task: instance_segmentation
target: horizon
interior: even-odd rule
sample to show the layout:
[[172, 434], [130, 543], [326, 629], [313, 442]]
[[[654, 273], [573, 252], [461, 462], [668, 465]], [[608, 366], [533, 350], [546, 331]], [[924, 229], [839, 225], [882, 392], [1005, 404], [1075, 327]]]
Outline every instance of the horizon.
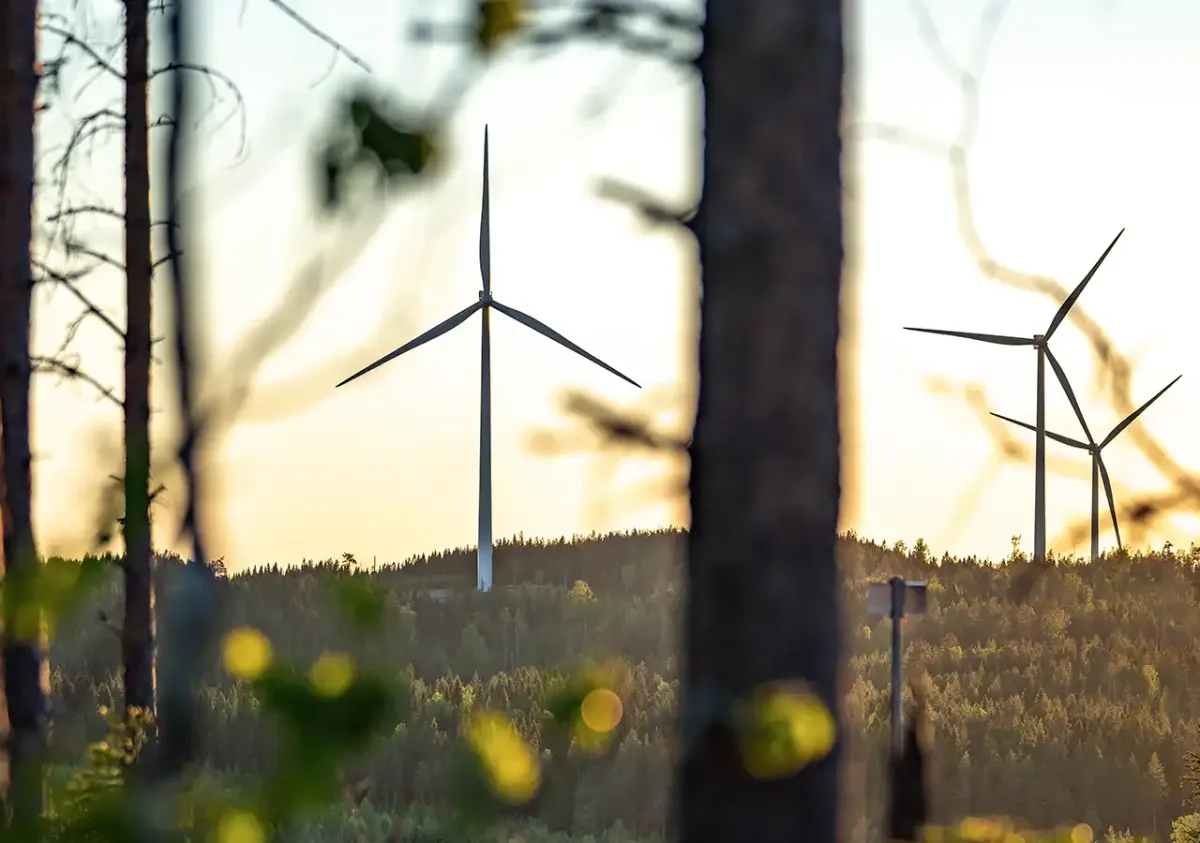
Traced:
[[[676, 494], [680, 460], [634, 457], [617, 463], [587, 449], [550, 458], [530, 447], [540, 432], [564, 428], [560, 399], [571, 388], [685, 431], [694, 394], [695, 245], [677, 233], [648, 230], [631, 211], [594, 196], [594, 180], [609, 176], [681, 202], [695, 193], [695, 84], [651, 63], [579, 46], [537, 65], [502, 54], [480, 78], [447, 127], [446, 166], [412, 193], [381, 208], [381, 225], [302, 329], [260, 372], [250, 404], [212, 458], [208, 507], [213, 553], [235, 571], [270, 559], [412, 557], [435, 548], [475, 546], [478, 385], [476, 339], [462, 328], [334, 395], [333, 384], [475, 300], [482, 125], [490, 124], [493, 285], [500, 300], [533, 315], [646, 387], [640, 393], [505, 319], [493, 322], [493, 480], [496, 535], [557, 536], [685, 524], [686, 502]], [[1136, 362], [1131, 399], [1138, 405], [1180, 372], [1185, 377], [1140, 420], [1184, 466], [1199, 466], [1200, 386], [1189, 368], [1191, 324], [1200, 293], [1174, 278], [1185, 263], [1200, 175], [1192, 154], [1199, 133], [1188, 94], [1200, 81], [1200, 13], [1163, 0], [1099, 8], [1090, 0], [1072, 0], [1054, 8], [1014, 2], [998, 31], [982, 83], [982, 123], [971, 163], [976, 222], [999, 260], [1075, 285], [1119, 228], [1127, 231], [1078, 302]], [[961, 397], [963, 383], [985, 386], [988, 410], [1032, 420], [1033, 364], [1012, 350], [903, 332], [902, 325], [1014, 334], [1043, 327], [1059, 304], [982, 279], [960, 240], [944, 162], [897, 145], [847, 135], [845, 307], [843, 348], [843, 529], [912, 543], [922, 535], [934, 554], [1004, 558], [1015, 534], [1031, 549], [1033, 465], [997, 458], [998, 442]], [[264, 3], [217, 0], [208, 8], [202, 57], [244, 88], [249, 152], [239, 165], [237, 124], [212, 128], [200, 174], [206, 347], [215, 370], [294, 276], [307, 249], [335, 239], [305, 210], [306, 144], [338, 89], [363, 76], [340, 61], [321, 82], [331, 52]], [[41, 375], [35, 382], [35, 516], [43, 553], [82, 547], [92, 530], [100, 485], [112, 466], [118, 416], [83, 387]], [[848, 116], [949, 139], [960, 100], [908, 6], [865, 0], [851, 29]], [[452, 49], [395, 49], [410, 8], [366, 0], [378, 14], [338, 15], [310, 0], [295, 7], [369, 61], [391, 90], [419, 98], [455, 60]], [[1063, 537], [1088, 518], [1088, 476], [1081, 460], [1048, 443], [1047, 546], [1057, 554], [1086, 553], [1086, 533], [1072, 546]], [[1107, 429], [1120, 417], [1097, 390], [1093, 362], [1076, 324], [1069, 323], [1052, 343], [1095, 430]], [[1137, 451], [1133, 427], [1104, 451], [1119, 506], [1163, 487], [1162, 475]], [[119, 385], [120, 357], [102, 330], [84, 325], [73, 344], [89, 374]], [[928, 4], [946, 44], [961, 59], [975, 30], [977, 10], [941, 0]], [[1189, 513], [1123, 536], [1130, 548], [1190, 544], [1200, 533], [1200, 519]], [[34, 342], [39, 350], [55, 349], [75, 310], [65, 296], [39, 294]], [[79, 179], [76, 195], [119, 196], [120, 144], [108, 144]], [[578, 116], [599, 83], [629, 68], [625, 88], [602, 123]], [[1071, 408], [1052, 379], [1047, 390], [1047, 430], [1078, 436]], [[82, 283], [110, 314], [122, 311], [115, 273], [101, 271]], [[177, 512], [168, 481], [167, 509], [156, 509], [156, 543], [170, 547]], [[157, 411], [152, 422], [159, 454], [171, 438], [171, 419]], [[172, 376], [158, 366], [153, 375], [156, 412]], [[62, 126], [47, 117], [40, 152], [61, 138]], [[97, 40], [115, 23], [100, 10], [89, 19]], [[120, 249], [107, 229], [88, 232], [89, 243]], [[1101, 550], [1112, 548], [1111, 525], [1102, 514]], [[948, 394], [930, 389], [932, 378], [956, 385]]]
[[[360, 559], [357, 555], [345, 553], [322, 557], [306, 557], [290, 561], [270, 560], [227, 571], [231, 578], [275, 567], [287, 570], [345, 562], [347, 555], [353, 558], [352, 564], [357, 570], [369, 572], [395, 570], [409, 565], [457, 555], [474, 556], [476, 545], [463, 545], [416, 552], [399, 560]], [[687, 535], [689, 526], [636, 527], [620, 530], [553, 537], [523, 535], [519, 534], [495, 538], [493, 547], [539, 547], [548, 549], [616, 539], [679, 535]], [[1158, 548], [1123, 548], [1123, 555], [1128, 559], [1171, 557], [1180, 563], [1195, 564], [1193, 558], [1200, 553], [1200, 542], [1193, 541], [1185, 548], [1167, 542]], [[851, 528], [838, 530], [837, 540], [854, 542], [893, 553], [912, 554], [924, 539], [919, 537], [910, 543], [904, 539], [890, 541], [860, 534]], [[989, 567], [999, 567], [1011, 559], [1011, 548], [1009, 555], [994, 557], [976, 554], [934, 553], [925, 541], [929, 565], [939, 566], [948, 561], [952, 563], [975, 563]], [[1058, 554], [1051, 551], [1048, 559], [1053, 565], [1082, 566], [1107, 563], [1121, 554], [1116, 547], [1102, 550], [1100, 559], [1094, 562], [1085, 554]], [[157, 559], [185, 559], [176, 550], [156, 549], [154, 553]], [[1027, 562], [1031, 555], [1021, 550]], [[219, 556], [212, 561], [225, 563]]]

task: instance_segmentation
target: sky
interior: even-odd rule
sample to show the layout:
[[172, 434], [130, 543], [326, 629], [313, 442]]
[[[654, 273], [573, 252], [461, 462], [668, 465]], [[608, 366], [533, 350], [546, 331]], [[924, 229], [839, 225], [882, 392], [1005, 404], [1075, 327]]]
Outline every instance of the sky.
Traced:
[[[609, 49], [577, 48], [534, 63], [509, 54], [478, 70], [447, 126], [444, 164], [429, 182], [362, 212], [379, 226], [299, 331], [264, 365], [244, 412], [214, 447], [205, 513], [215, 553], [232, 569], [341, 555], [383, 563], [476, 541], [479, 318], [344, 388], [334, 384], [475, 300], [482, 129], [490, 125], [493, 291], [644, 385], [641, 391], [497, 314], [492, 320], [495, 534], [545, 537], [686, 523], [685, 501], [670, 492], [684, 468], [657, 457], [606, 458], [561, 408], [572, 388], [685, 431], [694, 395], [695, 245], [680, 233], [647, 228], [630, 210], [596, 195], [596, 180], [609, 176], [683, 204], [697, 192], [698, 88], [683, 73]], [[1184, 465], [1199, 468], [1200, 375], [1190, 371], [1198, 293], [1188, 244], [1198, 222], [1200, 123], [1200, 10], [1174, 1], [1013, 0], [994, 39], [982, 81], [979, 129], [969, 157], [974, 220], [997, 261], [1075, 285], [1119, 230], [1127, 231], [1079, 302], [1137, 364], [1132, 399], [1139, 404], [1179, 373], [1185, 376], [1145, 417], [1145, 427]], [[1058, 303], [984, 278], [960, 238], [947, 163], [919, 148], [856, 136], [847, 140], [848, 237], [843, 375], [846, 466], [843, 527], [887, 542], [925, 540], [936, 551], [1000, 558], [1015, 537], [1030, 551], [1033, 472], [1029, 462], [996, 463], [997, 443], [961, 395], [932, 389], [933, 382], [982, 387], [989, 409], [1033, 421], [1034, 353], [904, 332], [905, 324], [1023, 335], [1044, 330]], [[313, 215], [309, 174], [312, 140], [340, 87], [364, 75], [263, 0], [211, 0], [198, 58], [238, 84], [241, 110], [217, 82], [218, 103], [199, 129], [205, 138], [196, 189], [203, 330], [209, 384], [219, 384], [235, 346], [270, 310], [307, 261], [347, 250], [347, 236]], [[920, 26], [916, 3], [864, 0], [854, 11], [849, 41], [852, 123], [901, 127], [923, 137], [952, 140], [962, 112], [960, 91]], [[118, 410], [85, 386], [39, 375], [35, 395], [35, 513], [44, 552], [75, 550], [94, 531], [98, 483], [118, 469]], [[368, 61], [378, 83], [412, 104], [425, 101], [463, 57], [446, 48], [405, 44], [407, 23], [439, 5], [408, 0], [294, 1], [293, 7]], [[1089, 512], [1087, 465], [1051, 442], [1047, 531], [1056, 552], [1086, 552], [1086, 543], [1057, 540]], [[1052, 342], [1098, 436], [1120, 420], [1098, 389], [1086, 341], [1067, 323]], [[68, 121], [121, 93], [104, 79], [78, 93], [86, 74], [72, 76], [56, 117], [43, 122], [41, 143], [48, 162], [68, 136]], [[72, 200], [120, 203], [120, 146], [114, 141], [75, 167]], [[1119, 500], [1163, 488], [1163, 480], [1125, 434], [1104, 452]], [[113, 387], [120, 384], [120, 346], [98, 323], [86, 323], [69, 346], [90, 374]], [[950, 53], [967, 57], [984, 3], [931, 0], [926, 7]], [[78, 309], [62, 291], [39, 298], [34, 346], [53, 354]], [[116, 2], [93, 0], [83, 7], [88, 36], [100, 44], [119, 30]], [[110, 314], [122, 311], [119, 275], [101, 270], [80, 283]], [[1180, 518], [1134, 540], [1186, 546], [1200, 524]], [[1048, 387], [1047, 428], [1079, 436], [1067, 399]], [[179, 515], [169, 489], [156, 518], [157, 542], [171, 544]], [[96, 223], [75, 234], [119, 256], [120, 229]], [[155, 413], [156, 447], [165, 460], [172, 434], [164, 413]], [[160, 366], [155, 373], [155, 410], [168, 405], [170, 381]], [[570, 433], [552, 452], [540, 446], [549, 430]], [[50, 213], [55, 197], [43, 193], [38, 212]]]

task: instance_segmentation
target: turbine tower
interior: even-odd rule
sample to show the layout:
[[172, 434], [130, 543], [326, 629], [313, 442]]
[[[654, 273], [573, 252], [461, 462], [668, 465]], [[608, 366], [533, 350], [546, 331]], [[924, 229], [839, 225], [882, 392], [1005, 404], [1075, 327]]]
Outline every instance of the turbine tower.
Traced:
[[477, 301], [415, 338], [337, 384], [341, 387], [392, 360], [456, 328], [477, 312], [481, 312], [480, 415], [477, 570], [477, 586], [480, 591], [491, 590], [493, 578], [492, 494], [491, 471], [491, 376], [490, 353], [490, 310], [495, 310], [572, 351], [640, 389], [639, 384], [533, 317], [495, 300], [491, 292], [489, 204], [488, 131], [485, 125], [483, 168], [482, 204], [479, 253], [482, 287]]
[[1033, 346], [1037, 352], [1036, 440], [1035, 453], [1034, 535], [1034, 557], [1038, 562], [1046, 559], [1045, 510], [1045, 361], [1048, 359], [1060, 383], [1070, 392], [1063, 370], [1047, 345], [1051, 337], [1061, 324], [1073, 305], [1123, 233], [1122, 229], [1083, 279], [1060, 306], [1045, 333], [1029, 337], [998, 335], [936, 329], [905, 327], [906, 330], [963, 338], [994, 344], [1010, 346]]
[[[1091, 522], [1090, 526], [1091, 548], [1091, 559], [1094, 563], [1099, 557], [1099, 479], [1102, 479], [1118, 548], [1122, 546], [1110, 478], [1102, 458], [1101, 451], [1183, 376], [1180, 375], [1114, 427], [1100, 443], [1095, 443], [1081, 413], [1076, 412], [1088, 441], [1084, 442], [1046, 430], [1046, 436], [1068, 446], [1087, 451], [1091, 457]], [[1037, 431], [1034, 426], [997, 413], [991, 413], [996, 417], [1030, 430]], [[1077, 407], [1072, 394], [1072, 405]]]

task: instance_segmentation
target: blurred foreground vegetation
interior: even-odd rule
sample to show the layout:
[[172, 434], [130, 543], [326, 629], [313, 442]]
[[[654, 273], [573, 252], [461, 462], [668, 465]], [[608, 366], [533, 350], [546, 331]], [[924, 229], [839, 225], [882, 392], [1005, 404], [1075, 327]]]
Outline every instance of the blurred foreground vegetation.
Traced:
[[[667, 835], [672, 729], [678, 694], [676, 647], [682, 533], [666, 531], [589, 537], [563, 542], [510, 542], [496, 550], [496, 590], [485, 595], [472, 592], [474, 553], [464, 549], [367, 571], [351, 557], [290, 568], [264, 567], [223, 579], [226, 629], [261, 629], [279, 659], [306, 667], [333, 652], [381, 669], [411, 694], [411, 710], [389, 736], [346, 770], [343, 803], [304, 832], [314, 840], [442, 840], [442, 819], [454, 811], [446, 784], [455, 777], [453, 747], [474, 713], [505, 711], [519, 734], [545, 756], [548, 751], [546, 695], [582, 666], [604, 664], [620, 700], [614, 750], [600, 762], [555, 767], [520, 832], [528, 843], [587, 835], [603, 841], [661, 839]], [[849, 536], [839, 544], [847, 588], [847, 631], [852, 650], [846, 713], [849, 780], [863, 787], [850, 795], [852, 816], [862, 816], [855, 839], [877, 840], [885, 792], [889, 620], [866, 618], [860, 596], [867, 580], [900, 574], [930, 581], [931, 611], [906, 622], [908, 670], [928, 672], [933, 733], [930, 777], [934, 818], [953, 825], [966, 816], [1008, 816], [1034, 828], [1115, 830], [1167, 840], [1174, 821], [1191, 813], [1186, 757], [1200, 734], [1200, 661], [1200, 553], [1167, 550], [1153, 555], [1110, 555], [1097, 564], [1061, 562], [1040, 574], [1027, 598], [1015, 600], [1012, 589], [1031, 569], [1019, 554], [994, 566], [974, 559], [931, 559], [923, 544], [889, 547]], [[120, 706], [119, 641], [97, 617], [119, 615], [120, 593], [116, 573], [57, 633], [51, 650], [55, 761], [72, 767], [110, 728], [100, 710]], [[266, 773], [279, 745], [273, 730], [264, 726], [250, 685], [217, 665], [204, 677], [206, 716], [201, 754], [211, 777], [226, 782]], [[354, 605], [382, 607], [377, 634], [363, 635], [345, 616]], [[510, 840], [516, 825], [479, 829], [480, 840]], [[975, 834], [1011, 832], [987, 823], [966, 828]], [[160, 565], [160, 580], [168, 579], [177, 562]]]

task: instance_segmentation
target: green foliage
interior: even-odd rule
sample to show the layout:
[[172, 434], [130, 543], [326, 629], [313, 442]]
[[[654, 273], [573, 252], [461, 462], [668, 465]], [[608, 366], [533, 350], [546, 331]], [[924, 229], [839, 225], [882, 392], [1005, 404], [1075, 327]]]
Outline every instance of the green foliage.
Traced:
[[366, 748], [373, 739], [394, 728], [405, 716], [405, 698], [382, 676], [358, 673], [339, 687], [323, 688], [320, 682], [291, 666], [272, 665], [252, 685], [257, 702], [281, 723], [283, 735], [274, 769], [264, 785], [264, 806], [268, 817], [275, 822], [283, 822], [291, 813], [319, 807], [336, 797], [341, 766]]
[[342, 114], [333, 124], [318, 159], [319, 195], [322, 209], [334, 212], [344, 204], [350, 179], [363, 174], [381, 188], [391, 187], [410, 177], [423, 174], [433, 158], [435, 148], [431, 130], [424, 121], [394, 115], [383, 94], [369, 86], [362, 86], [346, 97], [342, 105]]
[[525, 9], [523, 0], [476, 0], [477, 6], [475, 41], [480, 52], [486, 55], [492, 53], [503, 41], [521, 28]]
[[339, 580], [334, 591], [338, 607], [344, 618], [365, 632], [376, 632], [381, 628], [385, 620], [386, 610], [385, 594], [365, 576], [351, 576]]
[[44, 626], [48, 634], [52, 634], [63, 619], [82, 604], [103, 582], [110, 560], [106, 557], [89, 556], [79, 561], [50, 557], [27, 574], [23, 571], [19, 574], [12, 572], [0, 580], [0, 596], [10, 589], [18, 607], [16, 621], [19, 636], [29, 639], [37, 638]]

